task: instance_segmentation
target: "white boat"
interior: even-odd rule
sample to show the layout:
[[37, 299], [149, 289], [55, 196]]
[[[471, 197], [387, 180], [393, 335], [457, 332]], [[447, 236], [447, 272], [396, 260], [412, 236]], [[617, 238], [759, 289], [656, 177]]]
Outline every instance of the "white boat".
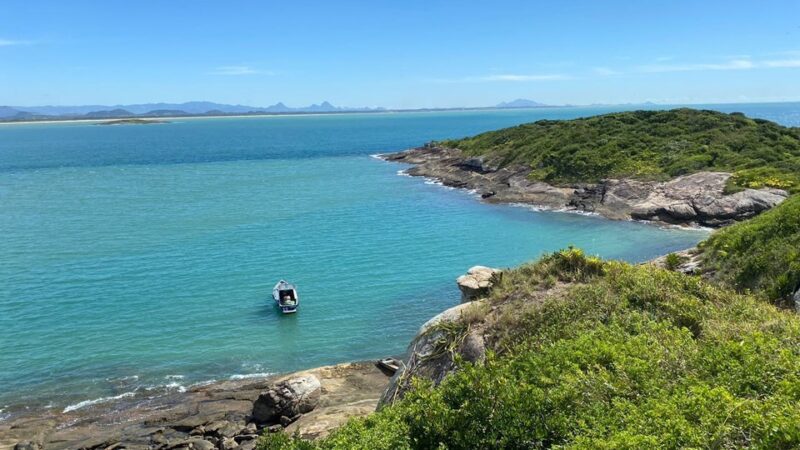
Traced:
[[283, 280], [280, 280], [273, 289], [273, 298], [277, 305], [284, 314], [288, 314], [295, 313], [299, 304], [299, 297], [296, 289], [294, 285]]

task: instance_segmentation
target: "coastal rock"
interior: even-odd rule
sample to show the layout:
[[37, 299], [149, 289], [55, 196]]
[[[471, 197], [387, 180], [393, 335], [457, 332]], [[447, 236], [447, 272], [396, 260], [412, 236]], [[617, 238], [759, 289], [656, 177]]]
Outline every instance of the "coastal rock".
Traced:
[[440, 325], [459, 322], [465, 310], [483, 303], [487, 300], [478, 300], [473, 302], [460, 304], [444, 311], [423, 324], [409, 346], [402, 365], [392, 378], [379, 403], [379, 407], [392, 403], [402, 398], [410, 387], [411, 378], [425, 378], [437, 385], [449, 374], [457, 369], [454, 359], [457, 353], [466, 362], [482, 362], [486, 356], [485, 340], [479, 327], [444, 327]]
[[320, 402], [321, 382], [312, 374], [289, 379], [279, 383], [259, 396], [254, 403], [253, 407], [252, 418], [257, 423], [274, 423], [280, 420], [282, 416], [291, 417], [312, 411]]
[[23, 442], [19, 442], [14, 446], [14, 450], [40, 450], [41, 448], [42, 447], [38, 444], [34, 442], [26, 441], [21, 441]]
[[795, 293], [793, 297], [793, 302], [795, 309], [796, 313], [800, 313], [800, 287]]
[[[689, 275], [697, 275], [701, 273], [702, 259], [702, 252], [696, 247], [661, 256], [650, 261], [648, 263], [658, 267], [683, 273]], [[668, 262], [669, 258], [676, 258], [677, 264], [673, 266]], [[670, 257], [671, 254], [675, 256]]]
[[489, 292], [492, 286], [498, 281], [502, 271], [498, 269], [491, 268], [483, 266], [474, 266], [468, 270], [467, 274], [458, 277], [457, 284], [461, 292], [461, 302], [468, 302], [478, 298], [486, 296]]
[[219, 445], [219, 449], [222, 450], [233, 450], [239, 447], [239, 444], [235, 439], [226, 437], [222, 439]]
[[598, 183], [566, 186], [555, 186], [529, 179], [530, 167], [520, 166], [499, 168], [486, 162], [483, 158], [465, 155], [459, 150], [428, 145], [419, 148], [381, 156], [386, 160], [414, 164], [406, 171], [409, 175], [433, 178], [448, 186], [475, 190], [484, 201], [495, 203], [520, 203], [548, 209], [581, 211], [595, 213], [617, 220], [635, 219], [673, 224], [684, 224], [717, 227], [752, 217], [776, 205], [788, 197], [788, 193], [778, 189], [748, 189], [732, 194], [725, 193], [726, 184], [732, 174], [723, 172], [702, 172], [680, 176], [666, 182], [643, 181], [628, 179], [607, 179]]
[[[286, 429], [291, 433], [297, 432], [306, 439], [325, 435], [354, 416], [365, 416], [374, 411], [390, 378], [371, 361], [321, 367], [293, 374], [277, 380], [272, 378], [221, 381], [191, 388], [184, 392], [158, 396], [135, 402], [123, 401], [105, 403], [66, 413], [56, 409], [37, 411], [4, 420], [0, 425], [0, 449], [11, 450], [18, 443], [20, 449], [30, 450], [50, 449], [54, 450], [124, 448], [133, 450], [208, 447], [202, 440], [217, 448], [227, 438], [233, 438], [239, 445], [238, 450], [253, 450], [260, 430], [249, 418], [258, 397], [282, 381], [310, 375], [315, 376], [321, 385], [319, 404], [314, 410], [301, 416]], [[282, 430], [282, 426], [278, 423], [273, 429]]]

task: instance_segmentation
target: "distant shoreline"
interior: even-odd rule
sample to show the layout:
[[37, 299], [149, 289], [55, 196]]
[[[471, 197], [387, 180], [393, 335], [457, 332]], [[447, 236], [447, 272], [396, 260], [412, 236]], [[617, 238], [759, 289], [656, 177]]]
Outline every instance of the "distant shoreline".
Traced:
[[59, 118], [51, 117], [40, 119], [10, 120], [0, 120], [0, 125], [21, 124], [66, 123], [99, 123], [133, 119], [157, 120], [196, 119], [280, 117], [307, 116], [345, 115], [368, 114], [377, 114], [442, 112], [495, 111], [554, 109], [580, 107], [573, 105], [563, 105], [561, 106], [515, 107], [498, 108], [494, 107], [447, 108], [402, 109], [363, 111], [300, 112], [277, 112], [221, 114], [194, 114], [163, 116], [159, 115], [137, 115], [113, 117], [84, 118], [74, 117]]
[[373, 114], [418, 113], [488, 111], [554, 110], [559, 109], [582, 108], [605, 108], [668, 109], [678, 107], [687, 107], [697, 109], [712, 109], [717, 106], [735, 105], [786, 104], [800, 103], [796, 101], [778, 102], [710, 103], [682, 104], [627, 104], [549, 105], [529, 107], [499, 107], [495, 106], [481, 107], [435, 108], [357, 110], [335, 111], [262, 112], [219, 114], [210, 114], [152, 115], [147, 114], [112, 117], [48, 117], [40, 119], [25, 119], [21, 120], [7, 119], [0, 119], [0, 126], [18, 124], [22, 125], [64, 123], [100, 123], [133, 119], [160, 120], [202, 119], [283, 117]]

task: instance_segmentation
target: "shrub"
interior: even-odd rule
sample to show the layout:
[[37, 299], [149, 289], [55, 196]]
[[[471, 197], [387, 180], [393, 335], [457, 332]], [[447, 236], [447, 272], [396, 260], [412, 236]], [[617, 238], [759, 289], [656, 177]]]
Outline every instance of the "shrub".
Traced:
[[667, 111], [641, 111], [623, 112], [563, 121], [543, 120], [456, 140], [442, 141], [440, 145], [460, 149], [469, 155], [483, 155], [503, 166], [518, 165], [530, 167], [529, 178], [554, 184], [568, 184], [582, 182], [596, 182], [605, 178], [635, 178], [651, 180], [662, 180], [703, 170], [716, 170], [736, 173], [727, 186], [730, 191], [746, 188], [774, 187], [794, 191], [800, 190], [800, 128], [789, 128], [767, 121], [750, 119], [742, 115], [684, 108]]
[[[485, 365], [464, 365], [460, 371], [447, 377], [437, 388], [421, 381], [399, 402], [366, 418], [352, 420], [325, 439], [309, 444], [283, 437], [267, 437], [260, 444], [263, 450], [276, 441], [296, 449], [398, 448], [402, 449], [545, 448], [586, 449], [609, 448], [798, 448], [800, 439], [800, 319], [751, 296], [734, 293], [696, 278], [650, 266], [633, 266], [616, 262], [601, 262], [601, 271], [573, 249], [544, 257], [540, 262], [507, 272], [503, 284], [565, 270], [564, 279], [571, 279], [579, 272], [583, 281], [527, 309], [507, 332], [508, 352], [487, 355]], [[518, 302], [498, 302], [499, 307], [518, 308]], [[511, 285], [503, 285], [506, 293], [520, 292]]]
[[800, 289], [800, 197], [795, 196], [788, 199], [778, 206], [752, 219], [718, 230], [707, 240], [702, 243], [704, 269], [709, 272], [712, 279], [726, 284], [742, 292], [750, 290], [761, 294], [776, 302], [786, 302], [795, 290]]

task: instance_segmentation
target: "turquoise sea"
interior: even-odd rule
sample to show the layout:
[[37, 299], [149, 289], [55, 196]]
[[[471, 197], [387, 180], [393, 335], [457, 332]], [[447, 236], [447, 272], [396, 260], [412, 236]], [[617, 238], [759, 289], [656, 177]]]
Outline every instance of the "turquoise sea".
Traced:
[[[8, 415], [30, 406], [71, 410], [110, 398], [183, 389], [194, 383], [272, 373], [402, 353], [418, 327], [434, 314], [459, 302], [454, 279], [472, 265], [512, 266], [572, 243], [602, 257], [640, 261], [697, 243], [708, 231], [662, 228], [641, 223], [608, 221], [597, 217], [484, 204], [467, 192], [445, 188], [423, 179], [398, 175], [404, 166], [370, 157], [375, 153], [401, 150], [434, 139], [462, 136], [544, 118], [571, 118], [621, 109], [596, 107], [519, 110], [196, 119], [174, 119], [170, 124], [113, 126], [73, 123], [0, 125], [0, 413]], [[800, 124], [799, 104], [713, 106], [795, 125]], [[281, 277], [297, 283], [302, 301], [298, 315], [280, 316], [270, 301], [271, 287]]]

